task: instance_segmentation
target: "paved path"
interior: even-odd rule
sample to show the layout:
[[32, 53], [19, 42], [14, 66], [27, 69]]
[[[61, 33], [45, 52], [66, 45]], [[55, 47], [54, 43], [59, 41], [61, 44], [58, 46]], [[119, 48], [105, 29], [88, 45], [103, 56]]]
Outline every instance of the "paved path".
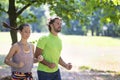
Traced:
[[[73, 71], [68, 71], [62, 68], [60, 68], [61, 72], [62, 80], [120, 80], [120, 76], [116, 76], [113, 74], [101, 72], [97, 72], [87, 71], [81, 72], [83, 71], [79, 72]], [[2, 77], [10, 75], [10, 68], [6, 68], [4, 69], [0, 69], [0, 77]], [[35, 80], [39, 80], [37, 78], [36, 69], [35, 67], [33, 70], [33, 76]]]

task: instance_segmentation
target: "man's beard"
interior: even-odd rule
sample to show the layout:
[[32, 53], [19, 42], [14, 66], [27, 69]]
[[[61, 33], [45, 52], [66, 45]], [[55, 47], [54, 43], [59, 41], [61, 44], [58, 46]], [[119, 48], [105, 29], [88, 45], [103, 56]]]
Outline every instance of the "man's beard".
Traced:
[[58, 32], [56, 33], [61, 32], [61, 28], [59, 29], [60, 28], [56, 29], [55, 27], [53, 27], [55, 32]]
[[61, 32], [61, 28], [60, 30], [56, 29], [55, 32]]

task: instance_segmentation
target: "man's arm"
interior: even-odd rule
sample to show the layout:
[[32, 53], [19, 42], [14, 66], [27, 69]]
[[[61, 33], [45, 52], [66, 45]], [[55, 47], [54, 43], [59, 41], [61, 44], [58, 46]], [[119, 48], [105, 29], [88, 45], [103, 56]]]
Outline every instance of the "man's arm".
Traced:
[[61, 57], [60, 56], [59, 63], [60, 65], [66, 68], [67, 64], [65, 63]]
[[69, 70], [73, 67], [72, 66], [71, 63], [66, 64], [60, 56], [59, 63], [60, 65]]
[[[44, 56], [43, 59], [40, 63], [41, 63], [49, 67], [49, 68], [53, 68], [57, 65], [55, 63], [51, 63], [45, 60]], [[39, 55], [42, 55], [42, 52], [43, 50], [37, 47], [36, 46], [35, 56], [34, 54], [35, 58], [38, 58]]]

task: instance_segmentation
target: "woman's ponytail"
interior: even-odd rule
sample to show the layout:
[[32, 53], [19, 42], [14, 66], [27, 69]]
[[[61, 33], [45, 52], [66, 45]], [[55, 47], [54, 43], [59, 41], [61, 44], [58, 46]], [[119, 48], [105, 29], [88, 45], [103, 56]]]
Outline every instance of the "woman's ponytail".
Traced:
[[19, 28], [14, 28], [8, 25], [7, 23], [3, 22], [3, 26], [6, 28], [8, 28], [12, 30], [19, 30]]

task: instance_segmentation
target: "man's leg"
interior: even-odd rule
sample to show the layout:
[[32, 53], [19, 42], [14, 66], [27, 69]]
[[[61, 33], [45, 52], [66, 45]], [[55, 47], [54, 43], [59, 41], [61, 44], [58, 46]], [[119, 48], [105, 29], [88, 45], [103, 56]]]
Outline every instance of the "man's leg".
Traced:
[[37, 71], [38, 76], [38, 80], [52, 80], [52, 78], [51, 73], [44, 72], [42, 71]]
[[58, 72], [57, 70], [54, 74], [53, 72], [54, 76], [54, 79], [51, 80], [61, 80], [60, 70], [58, 68]]

